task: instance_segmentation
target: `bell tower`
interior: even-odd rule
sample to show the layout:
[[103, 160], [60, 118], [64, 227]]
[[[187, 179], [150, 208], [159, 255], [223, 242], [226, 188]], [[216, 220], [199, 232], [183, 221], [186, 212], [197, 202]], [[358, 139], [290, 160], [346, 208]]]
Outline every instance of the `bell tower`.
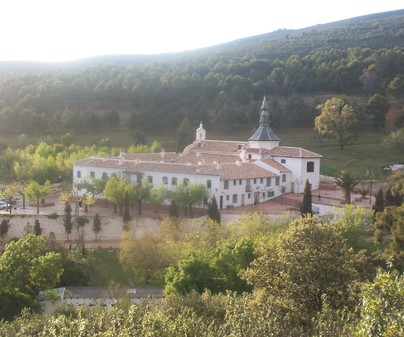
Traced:
[[261, 110], [259, 123], [260, 125], [252, 137], [249, 138], [250, 148], [261, 148], [270, 150], [275, 147], [279, 146], [280, 140], [270, 127], [269, 124], [269, 114], [268, 110], [269, 108], [266, 97], [265, 95], [261, 106]]
[[202, 141], [206, 140], [206, 131], [203, 127], [203, 124], [201, 120], [199, 128], [196, 131], [196, 141]]

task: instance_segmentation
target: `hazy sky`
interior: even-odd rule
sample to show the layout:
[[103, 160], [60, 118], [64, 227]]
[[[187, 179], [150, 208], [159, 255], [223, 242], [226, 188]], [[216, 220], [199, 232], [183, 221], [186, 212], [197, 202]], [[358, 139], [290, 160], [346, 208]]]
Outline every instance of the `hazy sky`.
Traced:
[[201, 1], [185, 0], [0, 0], [0, 60], [64, 61], [105, 54], [151, 54], [189, 50], [210, 46], [250, 36], [271, 32], [278, 29], [296, 29], [363, 15], [404, 8], [404, 0], [338, 0], [334, 1], [320, 0], [205, 0]]

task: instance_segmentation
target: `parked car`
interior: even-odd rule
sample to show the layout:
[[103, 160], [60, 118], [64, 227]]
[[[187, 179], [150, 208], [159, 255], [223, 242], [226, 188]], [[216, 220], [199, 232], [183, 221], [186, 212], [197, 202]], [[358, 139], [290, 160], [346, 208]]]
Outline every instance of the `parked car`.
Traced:
[[7, 209], [7, 203], [5, 201], [1, 200], [0, 201], [0, 209], [2, 210]]

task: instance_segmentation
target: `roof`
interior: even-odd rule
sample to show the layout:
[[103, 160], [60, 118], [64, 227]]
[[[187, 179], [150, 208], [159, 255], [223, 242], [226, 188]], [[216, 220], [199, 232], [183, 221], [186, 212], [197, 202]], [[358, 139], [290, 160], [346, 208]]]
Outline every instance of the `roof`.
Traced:
[[248, 142], [235, 141], [213, 140], [204, 140], [202, 141], [196, 141], [185, 148], [184, 153], [191, 151], [197, 151], [207, 153], [207, 152], [220, 153], [234, 153], [239, 151], [241, 147], [245, 147], [250, 146]]
[[257, 165], [256, 163], [252, 162], [245, 162], [247, 163], [231, 164], [223, 164], [220, 173], [220, 180], [243, 179], [262, 178], [271, 177], [275, 177], [278, 175], [274, 173]]
[[152, 296], [162, 296], [162, 288], [137, 288], [121, 289], [105, 287], [64, 287], [56, 289], [61, 295], [62, 298], [88, 298], [92, 299], [105, 298], [119, 298], [127, 295], [132, 298], [138, 298]]
[[249, 138], [249, 141], [280, 141], [280, 140], [269, 126], [269, 111], [268, 113], [269, 106], [267, 102], [266, 96], [264, 96], [264, 98], [260, 109], [261, 109], [259, 124], [260, 124], [259, 128], [256, 131], [253, 136]]
[[272, 156], [281, 157], [306, 158], [322, 158], [322, 156], [321, 155], [311, 151], [298, 147], [291, 147], [279, 146], [267, 151], [264, 153]]
[[280, 141], [280, 139], [273, 131], [269, 126], [270, 125], [263, 125], [265, 126], [260, 126], [256, 131], [253, 136], [249, 138], [249, 141]]

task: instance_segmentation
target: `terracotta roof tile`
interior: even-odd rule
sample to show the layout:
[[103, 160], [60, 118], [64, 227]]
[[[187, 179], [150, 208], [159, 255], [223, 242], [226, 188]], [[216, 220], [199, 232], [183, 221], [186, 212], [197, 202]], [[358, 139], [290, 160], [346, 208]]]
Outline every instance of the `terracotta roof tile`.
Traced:
[[291, 147], [279, 146], [265, 152], [267, 154], [269, 154], [273, 156], [292, 157], [299, 158], [322, 158], [322, 156], [321, 155], [305, 149], [298, 147]]

